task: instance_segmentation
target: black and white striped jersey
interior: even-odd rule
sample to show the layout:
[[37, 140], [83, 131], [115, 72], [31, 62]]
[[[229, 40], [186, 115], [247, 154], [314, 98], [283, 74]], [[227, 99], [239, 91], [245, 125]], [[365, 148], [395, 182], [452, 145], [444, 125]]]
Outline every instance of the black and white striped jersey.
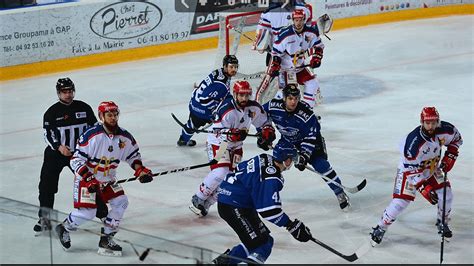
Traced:
[[45, 113], [43, 119], [44, 136], [46, 142], [52, 149], [57, 150], [60, 145], [65, 145], [69, 147], [71, 151], [75, 151], [76, 142], [80, 135], [84, 132], [86, 128], [95, 124], [97, 120], [91, 107], [83, 101], [74, 100], [70, 105], [66, 105], [60, 102], [59, 101], [50, 107]]

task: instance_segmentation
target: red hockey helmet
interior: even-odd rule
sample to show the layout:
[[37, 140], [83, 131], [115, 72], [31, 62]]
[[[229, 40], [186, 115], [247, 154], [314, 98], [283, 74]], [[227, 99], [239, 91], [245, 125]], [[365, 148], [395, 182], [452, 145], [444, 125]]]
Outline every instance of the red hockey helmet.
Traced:
[[422, 123], [425, 121], [431, 121], [435, 120], [439, 121], [439, 114], [435, 107], [424, 107], [420, 115], [420, 122]]
[[100, 115], [100, 113], [110, 112], [114, 112], [115, 111], [119, 113], [119, 109], [117, 105], [112, 101], [104, 101], [99, 104], [98, 109], [99, 117]]
[[233, 93], [240, 94], [245, 94], [252, 95], [252, 90], [251, 86], [248, 81], [244, 81], [246, 80], [242, 81], [236, 81], [233, 86]]
[[293, 10], [291, 17], [293, 21], [296, 18], [302, 18], [303, 20], [305, 19], [305, 15], [304, 10], [300, 9], [297, 9]]

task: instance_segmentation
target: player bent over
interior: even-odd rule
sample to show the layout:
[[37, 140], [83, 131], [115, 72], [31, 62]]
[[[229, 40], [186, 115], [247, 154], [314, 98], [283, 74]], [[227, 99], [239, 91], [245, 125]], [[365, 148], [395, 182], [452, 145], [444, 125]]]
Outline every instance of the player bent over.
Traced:
[[189, 108], [190, 114], [186, 125], [186, 129], [183, 129], [177, 143], [178, 146], [196, 146], [196, 141], [191, 139], [194, 133], [192, 129], [198, 129], [209, 123], [212, 123], [213, 118], [216, 111], [222, 102], [227, 97], [231, 97], [230, 90], [230, 84], [231, 78], [237, 74], [238, 66], [238, 58], [234, 55], [226, 55], [223, 59], [223, 67], [215, 70], [206, 77], [194, 90], [189, 103]]
[[235, 173], [229, 173], [221, 186], [218, 197], [218, 208], [219, 214], [237, 234], [241, 242], [212, 261], [217, 264], [236, 264], [243, 261], [263, 264], [268, 258], [272, 250], [274, 240], [270, 234], [270, 231], [261, 220], [260, 217], [280, 227], [285, 227], [295, 239], [301, 242], [306, 242], [312, 239], [310, 231], [298, 218], [292, 221], [282, 208], [282, 200], [279, 193], [283, 188], [284, 184], [282, 172], [290, 168], [296, 153], [294, 149], [275, 148], [273, 156], [268, 154], [261, 154], [239, 164]]
[[228, 142], [227, 148], [222, 158], [215, 158], [219, 162], [211, 166], [211, 170], [204, 179], [195, 195], [192, 198], [192, 203], [189, 208], [195, 213], [200, 216], [206, 216], [210, 206], [216, 202], [217, 198], [217, 189], [228, 172], [232, 171], [241, 160], [243, 152], [242, 146], [251, 124], [253, 124], [261, 134], [258, 140], [258, 145], [269, 145], [275, 138], [275, 132], [268, 119], [261, 105], [254, 101], [249, 99], [252, 94], [252, 89], [250, 85], [247, 81], [236, 81], [233, 87], [233, 97], [227, 98], [217, 112], [217, 118], [212, 127], [214, 130], [231, 133], [227, 135], [217, 131], [216, 134], [210, 133], [207, 140], [209, 160], [211, 160], [216, 154], [223, 142]]
[[[393, 195], [393, 199], [384, 211], [381, 218], [371, 234], [372, 245], [380, 244], [387, 229], [415, 198], [417, 189], [427, 201], [433, 205], [437, 205], [437, 220], [436, 225], [439, 233], [443, 232], [444, 226], [444, 237], [448, 239], [452, 237], [452, 232], [448, 226], [449, 222], [453, 196], [449, 179], [445, 184], [442, 172], [446, 173], [451, 170], [458, 156], [458, 150], [463, 142], [461, 135], [454, 125], [444, 121], [440, 121], [439, 114], [435, 107], [423, 107], [420, 117], [421, 125], [417, 127], [406, 136], [400, 144], [401, 159], [398, 166]], [[443, 192], [446, 185], [446, 210], [443, 210]], [[443, 145], [447, 147], [440, 164], [438, 165]], [[444, 213], [444, 224], [443, 226], [442, 222]]]
[[121, 256], [122, 248], [114, 242], [113, 238], [117, 231], [121, 220], [128, 205], [128, 199], [123, 189], [119, 184], [113, 185], [116, 180], [116, 169], [121, 161], [126, 161], [135, 171], [135, 175], [142, 184], [153, 181], [151, 170], [143, 166], [137, 143], [129, 132], [118, 126], [119, 108], [114, 102], [109, 101], [100, 103], [98, 110], [98, 116], [102, 123], [91, 127], [81, 135], [76, 146], [76, 151], [71, 160], [71, 166], [75, 173], [74, 188], [74, 209], [62, 223], [55, 227], [62, 247], [67, 250], [72, 246], [69, 232], [74, 231], [82, 224], [95, 217], [97, 209], [96, 200], [96, 194], [105, 202], [109, 204], [110, 208], [101, 231], [98, 253], [102, 255], [115, 256]]

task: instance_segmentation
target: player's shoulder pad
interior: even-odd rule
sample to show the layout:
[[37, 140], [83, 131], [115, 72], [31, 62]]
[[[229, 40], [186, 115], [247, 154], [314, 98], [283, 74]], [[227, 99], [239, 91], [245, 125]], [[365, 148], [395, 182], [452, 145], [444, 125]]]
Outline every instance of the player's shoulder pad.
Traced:
[[406, 158], [411, 160], [416, 158], [418, 155], [420, 148], [426, 141], [421, 134], [421, 126], [419, 126], [416, 128], [407, 135], [404, 147], [404, 155]]
[[436, 130], [436, 134], [447, 134], [451, 135], [454, 134], [455, 128], [451, 123], [444, 121], [440, 121], [440, 125], [439, 126]]
[[227, 83], [228, 78], [224, 73], [223, 68], [221, 68], [214, 70], [211, 74], [213, 82], [214, 81], [219, 81], [225, 84]]
[[314, 112], [312, 111], [310, 105], [305, 102], [300, 101], [297, 106], [297, 108], [295, 112], [295, 116], [299, 118], [305, 122], [308, 122], [313, 116], [314, 118]]
[[276, 179], [277, 180], [283, 184], [284, 183], [284, 179], [278, 167], [277, 168], [274, 162], [273, 157], [268, 154], [263, 153], [259, 156], [260, 160], [261, 180], [262, 182], [266, 180]]
[[105, 131], [102, 124], [98, 123], [97, 123], [92, 126], [86, 129], [83, 133], [79, 138], [78, 140], [79, 144], [84, 144], [97, 135], [101, 134], [105, 134]]
[[309, 25], [305, 24], [304, 27], [304, 31], [306, 32], [310, 32], [316, 35], [317, 36], [319, 36], [320, 35], [319, 30], [317, 26], [318, 25]]
[[283, 110], [284, 112], [284, 104], [283, 99], [273, 99], [268, 102], [268, 109], [273, 111], [274, 110]]
[[262, 106], [263, 105], [260, 105], [257, 101], [253, 100], [248, 100], [247, 105], [247, 107], [255, 107], [259, 108], [262, 113], [264, 112], [264, 110]]
[[290, 24], [289, 26], [283, 27], [277, 37], [276, 41], [274, 42], [279, 43], [280, 43], [286, 38], [295, 34], [292, 26]]
[[235, 109], [236, 109], [235, 103], [234, 102], [233, 97], [228, 97], [224, 99], [221, 105], [218, 109], [217, 112], [218, 117], [219, 115], [219, 120], [227, 113]]
[[118, 127], [118, 130], [117, 135], [123, 136], [124, 137], [130, 140], [133, 146], [134, 145], [136, 144], [136, 141], [132, 135], [126, 130], [124, 128]]

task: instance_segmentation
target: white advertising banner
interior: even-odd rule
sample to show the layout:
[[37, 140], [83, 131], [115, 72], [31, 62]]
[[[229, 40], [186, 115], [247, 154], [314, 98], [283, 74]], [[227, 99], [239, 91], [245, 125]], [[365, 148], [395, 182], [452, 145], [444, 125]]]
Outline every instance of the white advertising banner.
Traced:
[[184, 40], [188, 40], [190, 36], [192, 13], [175, 13], [173, 1], [123, 1], [113, 2], [109, 1], [89, 4], [70, 4], [58, 5], [53, 8], [36, 7], [14, 10], [16, 12], [0, 12], [0, 66], [7, 66], [86, 55], [147, 46]]
[[318, 15], [326, 13], [335, 18], [342, 18], [365, 15], [412, 9], [435, 7], [445, 5], [473, 3], [473, 0], [395, 0], [332, 0], [330, 1], [314, 1], [313, 6], [316, 13]]

